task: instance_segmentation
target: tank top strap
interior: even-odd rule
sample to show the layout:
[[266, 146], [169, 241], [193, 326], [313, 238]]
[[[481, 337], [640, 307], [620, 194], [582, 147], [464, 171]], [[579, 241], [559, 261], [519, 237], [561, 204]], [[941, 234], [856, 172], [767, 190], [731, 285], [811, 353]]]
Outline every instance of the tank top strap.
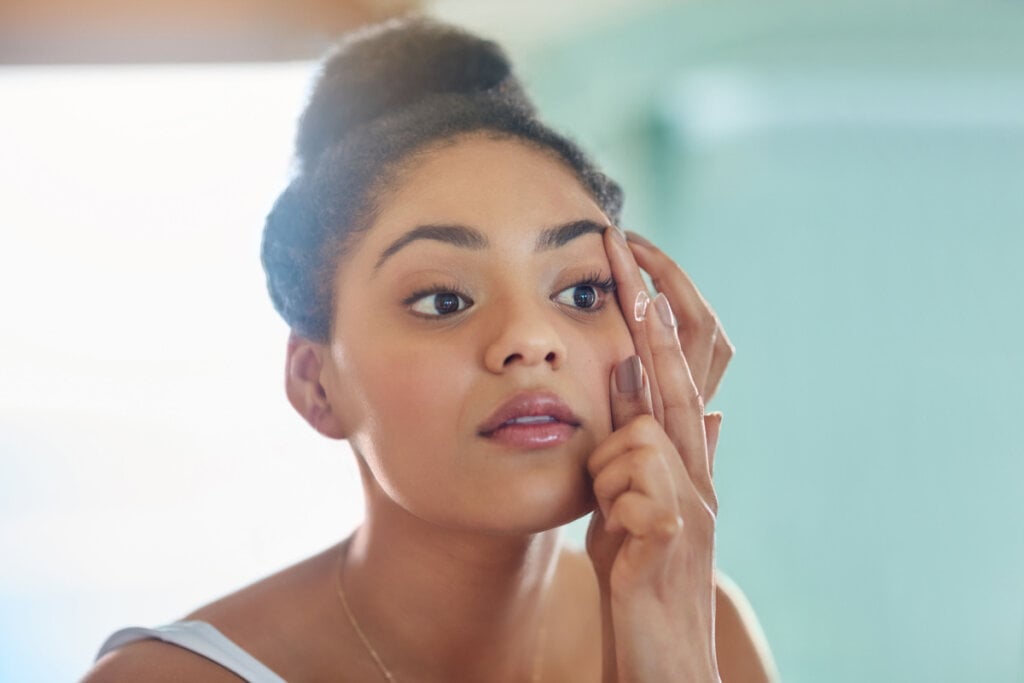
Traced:
[[282, 678], [210, 624], [202, 621], [180, 621], [154, 628], [130, 627], [119, 630], [108, 637], [96, 656], [96, 661], [105, 654], [132, 642], [147, 639], [157, 639], [191, 651], [209, 659], [236, 674], [249, 683], [287, 683]]

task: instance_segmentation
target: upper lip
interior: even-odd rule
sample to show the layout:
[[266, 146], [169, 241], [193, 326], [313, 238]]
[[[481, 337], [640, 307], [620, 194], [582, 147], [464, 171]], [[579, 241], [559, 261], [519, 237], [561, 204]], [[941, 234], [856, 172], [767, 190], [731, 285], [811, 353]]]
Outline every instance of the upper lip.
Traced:
[[558, 395], [549, 391], [526, 391], [514, 395], [500, 405], [480, 426], [478, 431], [480, 435], [487, 436], [509, 421], [517, 418], [529, 416], [551, 416], [560, 422], [575, 426], [580, 426], [581, 421]]

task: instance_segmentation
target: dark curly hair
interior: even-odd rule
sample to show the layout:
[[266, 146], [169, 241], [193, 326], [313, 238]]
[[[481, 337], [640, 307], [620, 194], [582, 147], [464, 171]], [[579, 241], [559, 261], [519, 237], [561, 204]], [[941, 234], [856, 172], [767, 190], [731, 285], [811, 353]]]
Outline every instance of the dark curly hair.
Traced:
[[480, 133], [499, 138], [513, 138], [550, 153], [569, 166], [610, 219], [618, 221], [623, 197], [619, 186], [601, 173], [574, 143], [541, 123], [500, 46], [457, 28], [419, 17], [391, 21], [350, 34], [327, 56], [301, 120], [296, 141], [296, 175], [274, 204], [264, 226], [261, 256], [273, 305], [295, 333], [314, 341], [327, 342], [331, 329], [335, 267], [358, 234], [372, 225], [378, 207], [403, 164], [416, 153], [464, 134]]

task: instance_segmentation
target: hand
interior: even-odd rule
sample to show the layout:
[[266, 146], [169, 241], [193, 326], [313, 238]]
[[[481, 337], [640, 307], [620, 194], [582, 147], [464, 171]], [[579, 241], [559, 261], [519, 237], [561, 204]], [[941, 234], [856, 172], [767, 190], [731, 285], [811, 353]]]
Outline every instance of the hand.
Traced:
[[[711, 401], [729, 362], [735, 353], [735, 349], [721, 325], [716, 314], [678, 264], [649, 241], [634, 232], [626, 231], [628, 244], [636, 263], [650, 274], [652, 283], [657, 291], [667, 295], [671, 308], [679, 318], [678, 337], [705, 406]], [[627, 274], [636, 276], [630, 278], [632, 284], [642, 283], [638, 270], [627, 268]], [[642, 357], [648, 368], [651, 359]], [[633, 309], [622, 308], [628, 313]]]
[[[682, 350], [676, 320], [667, 296], [660, 294], [650, 306], [639, 268], [623, 238], [612, 228], [606, 233], [606, 246], [618, 286], [618, 297], [638, 354], [620, 363], [611, 377], [613, 432], [587, 459], [598, 507], [588, 528], [587, 549], [601, 585], [604, 682], [635, 683], [676, 680], [717, 682], [719, 678], [714, 650], [714, 533], [717, 501], [711, 479], [711, 464], [721, 422], [721, 414], [704, 416], [702, 394]], [[668, 258], [656, 250], [648, 249], [648, 263], [661, 268], [659, 282], [670, 282], [677, 296], [689, 294], [656, 258]], [[704, 357], [714, 390], [722, 371], [712, 378], [715, 340]]]

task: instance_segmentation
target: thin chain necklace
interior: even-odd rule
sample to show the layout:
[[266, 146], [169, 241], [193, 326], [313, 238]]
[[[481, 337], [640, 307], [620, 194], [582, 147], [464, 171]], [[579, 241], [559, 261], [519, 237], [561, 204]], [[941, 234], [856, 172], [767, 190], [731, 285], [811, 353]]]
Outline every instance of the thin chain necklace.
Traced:
[[[336, 573], [336, 582], [337, 594], [349, 621], [369, 654], [384, 678], [390, 683], [396, 683], [393, 674], [389, 671], [363, 631], [350, 607], [344, 592], [341, 581], [350, 541], [345, 541], [340, 548], [338, 571]], [[544, 592], [541, 621], [531, 677], [531, 683], [539, 683], [542, 648], [546, 635], [546, 600], [550, 591], [550, 583]]]

